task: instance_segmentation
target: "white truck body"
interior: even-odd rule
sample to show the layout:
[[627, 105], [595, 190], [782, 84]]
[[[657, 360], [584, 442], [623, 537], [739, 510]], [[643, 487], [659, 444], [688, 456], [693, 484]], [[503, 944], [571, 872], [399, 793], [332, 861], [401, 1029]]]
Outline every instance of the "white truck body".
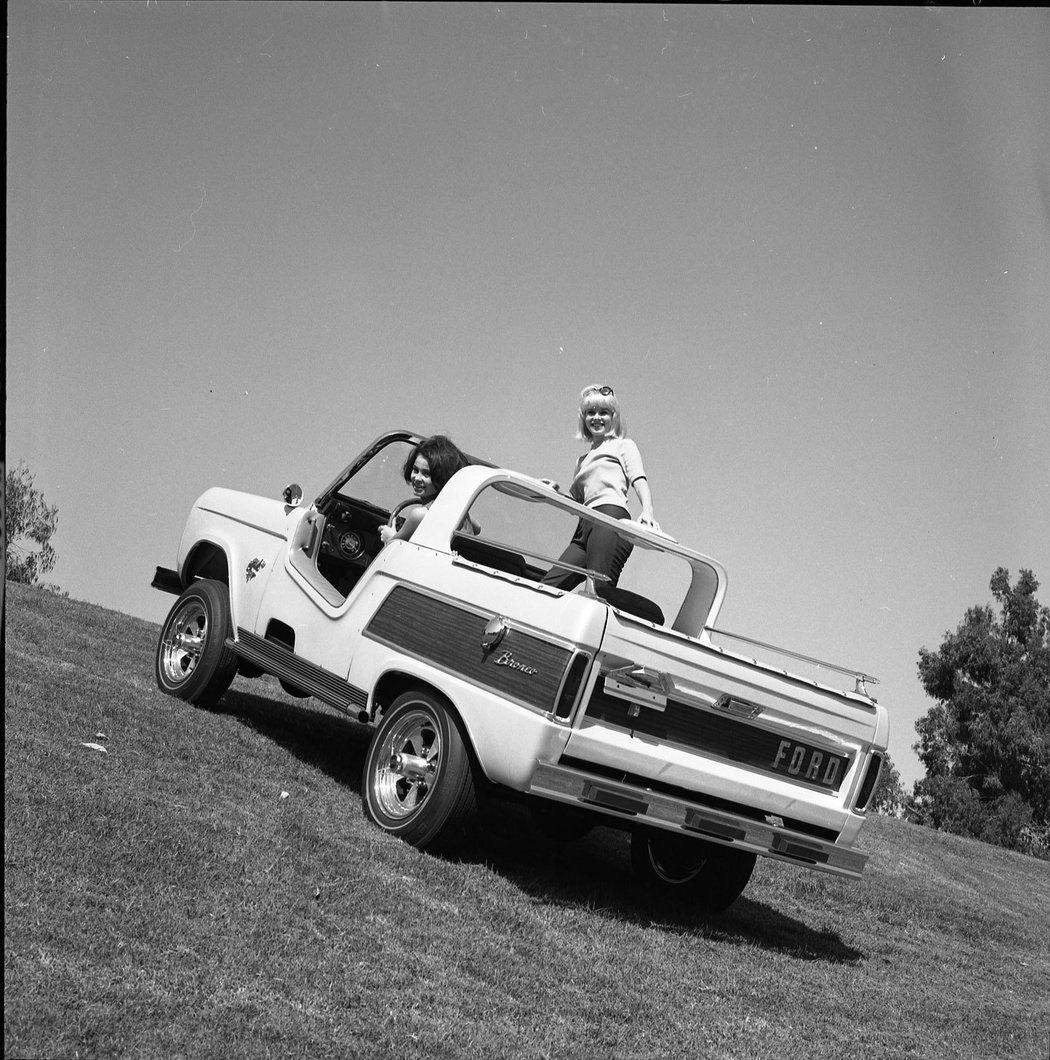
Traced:
[[[595, 514], [527, 475], [480, 464], [462, 469], [445, 486], [412, 536], [381, 547], [377, 531], [394, 506], [403, 460], [420, 438], [406, 431], [379, 438], [311, 505], [210, 488], [195, 502], [183, 533], [175, 569], [158, 568], [155, 586], [186, 595], [200, 579], [227, 588], [228, 620], [223, 648], [244, 674], [273, 673], [285, 684], [379, 727], [392, 703], [409, 689], [424, 690], [454, 717], [478, 779], [557, 808], [650, 835], [663, 832], [848, 877], [860, 876], [867, 856], [854, 849], [888, 741], [887, 711], [868, 693], [869, 676], [795, 655], [819, 676], [801, 676], [720, 645], [716, 621], [725, 596], [727, 575], [719, 563], [640, 525]], [[606, 521], [635, 546], [619, 588], [612, 589], [591, 573], [571, 592], [542, 582], [579, 518]], [[198, 664], [182, 658], [175, 604], [159, 650], [158, 679], [165, 690], [192, 700], [206, 694], [179, 686], [180, 671]], [[665, 586], [655, 563], [671, 564], [676, 574], [667, 602], [655, 607], [649, 593], [623, 589], [633, 565], [639, 568], [635, 589]], [[432, 780], [416, 757], [416, 773], [403, 769], [418, 802]], [[480, 533], [464, 533], [468, 512]]]

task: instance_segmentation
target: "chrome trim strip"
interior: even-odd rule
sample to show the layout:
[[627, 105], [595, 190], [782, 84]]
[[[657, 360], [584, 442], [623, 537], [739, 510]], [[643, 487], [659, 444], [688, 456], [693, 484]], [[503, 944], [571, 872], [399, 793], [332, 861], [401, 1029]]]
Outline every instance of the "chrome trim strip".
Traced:
[[230, 514], [231, 513], [200, 505], [196, 510], [213, 514], [223, 519], [234, 522], [281, 540], [286, 540], [285, 534], [270, 529], [249, 521]]

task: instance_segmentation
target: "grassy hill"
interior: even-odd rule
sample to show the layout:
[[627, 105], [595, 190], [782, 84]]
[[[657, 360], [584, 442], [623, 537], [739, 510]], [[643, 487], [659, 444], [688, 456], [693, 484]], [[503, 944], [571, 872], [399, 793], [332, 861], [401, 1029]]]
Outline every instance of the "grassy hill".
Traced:
[[217, 712], [203, 712], [157, 692], [152, 671], [157, 625], [15, 584], [6, 599], [5, 756], [5, 1057], [370, 1057], [656, 1058], [907, 1057], [1047, 1060], [1050, 1045], [1050, 864], [881, 817], [868, 822], [860, 844], [873, 855], [863, 882], [850, 883], [762, 859], [743, 898], [718, 919], [703, 919], [687, 908], [653, 904], [633, 883], [624, 836], [602, 828], [573, 846], [542, 840], [517, 808], [489, 815], [469, 856], [453, 861], [423, 855], [365, 824], [358, 783], [369, 731], [310, 701], [289, 700], [275, 682], [238, 680]]

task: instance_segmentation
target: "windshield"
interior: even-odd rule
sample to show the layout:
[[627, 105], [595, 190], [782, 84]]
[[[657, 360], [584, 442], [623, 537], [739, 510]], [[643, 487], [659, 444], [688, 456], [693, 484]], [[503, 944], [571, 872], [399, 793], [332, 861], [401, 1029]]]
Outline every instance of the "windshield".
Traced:
[[366, 504], [384, 513], [389, 512], [399, 503], [412, 497], [412, 490], [405, 480], [403, 472], [405, 464], [417, 444], [414, 438], [395, 438], [378, 448], [370, 458], [339, 486], [337, 494], [340, 498]]

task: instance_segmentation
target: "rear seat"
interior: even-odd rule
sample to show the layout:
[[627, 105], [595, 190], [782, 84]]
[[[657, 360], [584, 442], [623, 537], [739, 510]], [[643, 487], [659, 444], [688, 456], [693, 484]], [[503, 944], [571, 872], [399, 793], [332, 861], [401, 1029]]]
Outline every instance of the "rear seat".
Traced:
[[666, 622], [661, 608], [653, 601], [629, 590], [603, 585], [597, 588], [598, 595], [614, 607], [627, 613], [662, 626]]
[[527, 579], [531, 577], [526, 562], [521, 555], [493, 545], [470, 535], [456, 533], [452, 540], [452, 548], [464, 559]]

